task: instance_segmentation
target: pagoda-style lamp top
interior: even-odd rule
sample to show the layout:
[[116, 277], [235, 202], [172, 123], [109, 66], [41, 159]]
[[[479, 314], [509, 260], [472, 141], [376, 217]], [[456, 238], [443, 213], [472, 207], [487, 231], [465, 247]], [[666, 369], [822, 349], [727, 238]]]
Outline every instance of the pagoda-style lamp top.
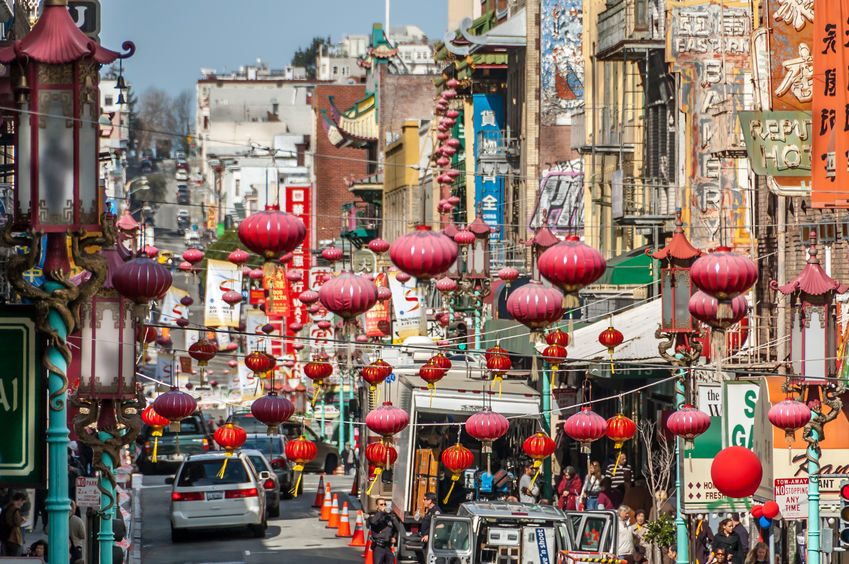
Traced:
[[17, 95], [15, 125], [16, 137], [15, 204], [13, 221], [17, 227], [59, 233], [83, 229], [98, 230], [103, 203], [98, 177], [99, 66], [132, 55], [135, 47], [129, 41], [123, 44], [124, 54], [106, 49], [85, 35], [76, 25], [68, 12], [66, 0], [45, 0], [43, 12], [32, 30], [22, 39], [0, 50], [0, 62], [9, 66], [12, 80]]
[[547, 249], [561, 242], [549, 228], [547, 217], [548, 213], [546, 209], [542, 211], [542, 223], [540, 227], [534, 231], [534, 236], [523, 244], [532, 248], [532, 276], [535, 281], [540, 279], [537, 261], [540, 255]]
[[692, 245], [687, 238], [684, 232], [681, 216], [681, 210], [679, 207], [676, 213], [676, 226], [674, 230], [673, 235], [665, 247], [653, 252], [647, 249], [646, 254], [653, 258], [662, 261], [663, 267], [668, 268], [672, 266], [682, 268], [689, 268], [695, 260], [701, 256], [703, 252]]
[[816, 245], [816, 235], [813, 230], [810, 235], [811, 244], [808, 250], [808, 258], [805, 266], [796, 278], [784, 285], [780, 285], [774, 280], [770, 282], [770, 287], [774, 290], [786, 295], [791, 295], [807, 304], [818, 305], [831, 301], [835, 293], [842, 294], [849, 290], [849, 286], [843, 285], [828, 275], [821, 266]]
[[476, 237], [467, 251], [467, 258], [466, 273], [468, 278], [473, 279], [481, 279], [488, 278], [490, 273], [490, 254], [489, 250], [490, 236], [493, 230], [482, 218], [479, 206], [478, 213], [473, 221], [468, 226], [468, 230]]

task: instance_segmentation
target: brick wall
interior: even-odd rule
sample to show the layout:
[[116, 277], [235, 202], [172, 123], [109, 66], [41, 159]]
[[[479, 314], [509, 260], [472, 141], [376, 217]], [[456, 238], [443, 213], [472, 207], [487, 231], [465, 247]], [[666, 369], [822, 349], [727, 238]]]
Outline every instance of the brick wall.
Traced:
[[383, 152], [387, 134], [395, 136], [400, 134], [405, 120], [411, 120], [432, 119], [435, 102], [433, 98], [438, 94], [433, 82], [435, 77], [431, 75], [395, 75], [384, 73], [381, 78], [378, 106], [380, 127], [384, 137], [380, 140], [379, 150]]
[[358, 179], [367, 175], [367, 153], [366, 149], [344, 148], [336, 148], [329, 140], [323, 126], [324, 119], [319, 110], [330, 110], [329, 96], [333, 96], [337, 108], [344, 110], [352, 106], [354, 102], [365, 96], [365, 85], [317, 84], [313, 101], [316, 124], [314, 149], [315, 199], [315, 223], [317, 227], [316, 241], [338, 237], [341, 224], [341, 205], [358, 200], [348, 189], [344, 179], [352, 177]]

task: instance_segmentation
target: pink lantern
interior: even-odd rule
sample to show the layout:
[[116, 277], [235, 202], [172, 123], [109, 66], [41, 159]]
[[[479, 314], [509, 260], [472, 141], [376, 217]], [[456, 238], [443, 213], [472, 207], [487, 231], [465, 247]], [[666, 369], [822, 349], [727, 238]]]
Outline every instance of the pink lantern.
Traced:
[[306, 234], [306, 228], [303, 222], [295, 216], [287, 213], [280, 212], [278, 206], [266, 206], [265, 210], [252, 214], [240, 223], [238, 233], [240, 240], [247, 248], [268, 260], [276, 259], [285, 254], [292, 251], [302, 243]]
[[694, 262], [690, 269], [692, 282], [700, 289], [718, 300], [717, 319], [722, 320], [731, 319], [734, 315], [731, 300], [735, 297], [747, 291], [758, 278], [758, 269], [754, 262], [747, 257], [734, 253], [727, 247], [719, 247], [715, 252], [702, 256]]
[[506, 306], [509, 313], [516, 320], [533, 330], [540, 330], [546, 328], [552, 323], [561, 319], [564, 313], [563, 302], [563, 294], [555, 288], [544, 287], [541, 282], [532, 281], [512, 291], [508, 298]]
[[342, 259], [343, 255], [343, 251], [331, 244], [330, 246], [322, 250], [321, 255], [325, 260], [332, 263]]
[[305, 290], [298, 295], [298, 300], [305, 305], [309, 305], [313, 304], [319, 300], [319, 294], [312, 290]]
[[303, 278], [302, 272], [299, 270], [295, 270], [291, 269], [286, 271], [285, 276], [288, 281], [293, 282], [300, 282]]
[[240, 248], [236, 248], [235, 250], [228, 254], [228, 261], [238, 266], [244, 265], [250, 258], [250, 254], [244, 250]]
[[588, 406], [582, 408], [579, 412], [572, 415], [564, 422], [564, 430], [568, 436], [577, 441], [581, 444], [581, 452], [589, 454], [591, 443], [605, 436], [607, 432], [607, 421], [602, 417], [596, 413]]
[[368, 248], [373, 252], [377, 254], [382, 254], [388, 251], [390, 247], [389, 243], [382, 239], [378, 238], [374, 239], [368, 243]]
[[241, 302], [243, 298], [242, 293], [232, 290], [225, 292], [222, 296], [222, 300], [228, 304], [228, 305], [233, 306]]
[[398, 238], [390, 247], [389, 251], [392, 262], [401, 270], [421, 281], [425, 281], [448, 270], [457, 258], [458, 250], [456, 243], [442, 233], [433, 231], [427, 226], [418, 226], [416, 231]]
[[539, 256], [538, 267], [540, 274], [562, 290], [566, 296], [566, 307], [570, 309], [578, 306], [578, 293], [580, 289], [596, 281], [606, 270], [605, 260], [597, 250], [582, 243], [578, 237], [574, 235], [566, 236], [565, 241], [550, 247]]
[[352, 319], [370, 309], [378, 300], [378, 291], [376, 285], [372, 282], [350, 272], [344, 272], [326, 281], [319, 291], [319, 299], [325, 308], [345, 319]]
[[802, 428], [810, 422], [812, 414], [811, 410], [806, 404], [795, 400], [787, 399], [773, 405], [768, 412], [768, 419], [774, 426], [784, 431], [786, 440], [789, 445], [795, 437], [795, 431]]

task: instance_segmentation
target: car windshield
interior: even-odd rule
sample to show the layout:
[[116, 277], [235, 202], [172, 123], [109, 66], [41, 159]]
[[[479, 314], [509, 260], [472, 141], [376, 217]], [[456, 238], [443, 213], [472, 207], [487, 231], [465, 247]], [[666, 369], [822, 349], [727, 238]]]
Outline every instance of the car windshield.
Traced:
[[267, 426], [258, 420], [251, 414], [237, 414], [232, 417], [233, 422], [244, 429], [248, 433], [265, 433], [267, 430]]
[[177, 483], [177, 487], [190, 487], [216, 485], [231, 484], [249, 482], [250, 480], [247, 470], [241, 460], [237, 458], [229, 458], [224, 469], [223, 477], [219, 477], [225, 459], [199, 460], [190, 460], [184, 464]]
[[[180, 428], [179, 435], [196, 435], [203, 434], [203, 430], [201, 429], [199, 421], [195, 418], [191, 417], [180, 421]], [[170, 430], [170, 426], [165, 426], [162, 430], [163, 434], [168, 435], [175, 434]]]
[[255, 468], [259, 472], [266, 471], [270, 470], [266, 464], [264, 458], [260, 456], [256, 455], [250, 455], [248, 456]]
[[259, 450], [261, 452], [268, 458], [273, 459], [280, 457], [281, 453], [283, 452], [284, 448], [279, 437], [251, 437], [246, 439], [246, 441], [242, 448]]

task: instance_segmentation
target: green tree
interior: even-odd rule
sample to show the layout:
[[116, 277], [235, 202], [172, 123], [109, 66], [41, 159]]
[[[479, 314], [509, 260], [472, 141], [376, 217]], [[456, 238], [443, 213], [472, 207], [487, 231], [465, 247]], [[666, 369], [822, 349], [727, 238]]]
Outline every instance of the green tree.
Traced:
[[674, 525], [669, 516], [665, 513], [660, 513], [658, 518], [655, 521], [647, 522], [646, 527], [645, 540], [651, 543], [656, 547], [664, 548], [670, 546], [674, 546], [676, 542], [676, 533]]
[[305, 67], [307, 78], [312, 79], [316, 78], [316, 58], [320, 53], [323, 47], [329, 47], [331, 43], [329, 36], [325, 38], [319, 37], [314, 37], [308, 47], [298, 49], [293, 56], [291, 63], [294, 66]]

